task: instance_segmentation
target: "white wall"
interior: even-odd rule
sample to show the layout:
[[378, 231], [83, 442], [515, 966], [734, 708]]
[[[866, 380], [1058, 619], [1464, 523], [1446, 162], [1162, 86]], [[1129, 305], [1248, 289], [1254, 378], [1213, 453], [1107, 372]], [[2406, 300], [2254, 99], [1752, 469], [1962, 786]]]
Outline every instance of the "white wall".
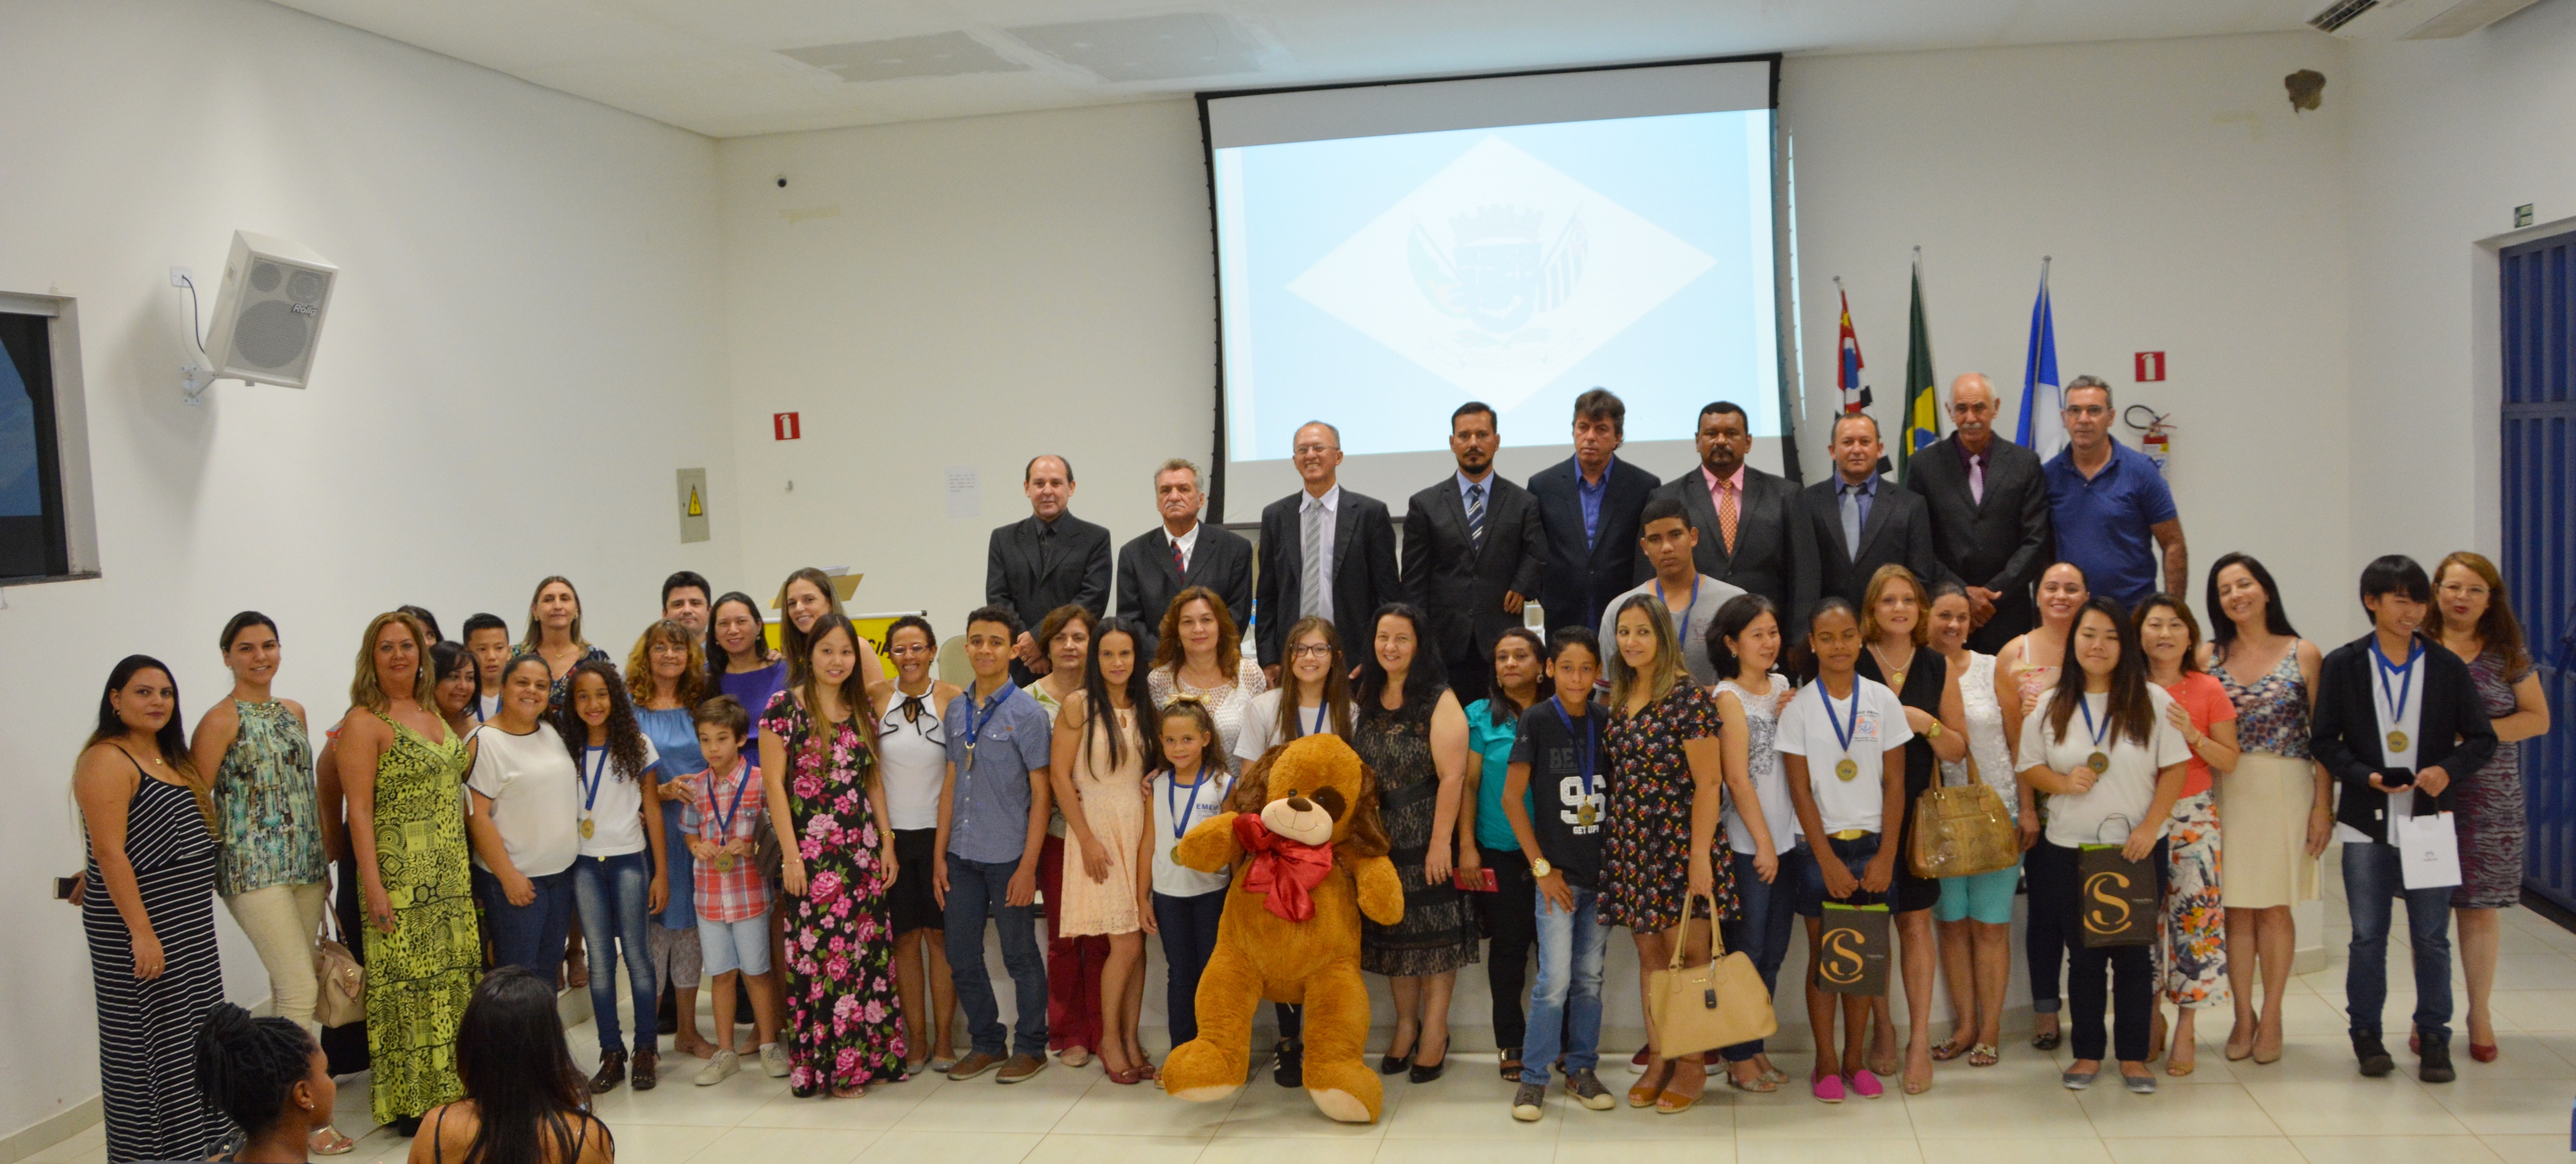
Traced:
[[[97, 1094], [89, 966], [76, 911], [47, 899], [45, 878], [80, 867], [66, 780], [110, 663], [138, 650], [171, 662], [191, 717], [230, 686], [213, 640], [226, 616], [250, 606], [277, 617], [288, 654], [278, 690], [325, 717], [338, 715], [364, 619], [402, 601], [427, 604], [453, 629], [474, 609], [518, 613], [538, 576], [562, 571], [586, 586], [593, 636], [624, 654], [670, 569], [729, 570], [740, 549], [725, 413], [712, 141], [255, 0], [13, 0], [0, 14], [0, 290], [79, 296], [104, 578], [0, 592], [1, 769], [12, 774], [16, 810], [0, 815], [0, 852], [8, 853], [0, 930], [11, 935], [0, 1020], [17, 1052], [0, 1058], [0, 1136]], [[309, 392], [225, 383], [202, 409], [183, 405], [174, 376], [184, 299], [166, 283], [174, 263], [215, 278], [235, 227], [295, 238], [344, 267]], [[677, 545], [673, 469], [710, 469], [717, 541]], [[229, 993], [247, 1004], [266, 996], [265, 974], [225, 920]]]
[[[1077, 472], [1073, 511], [1125, 540], [1153, 524], [1151, 474], [1171, 455], [1206, 463], [1214, 444], [1214, 275], [1206, 181], [1193, 105], [1160, 102], [731, 140], [719, 146], [736, 453], [746, 514], [742, 588], [766, 601], [794, 567], [848, 565], [868, 575], [852, 604], [865, 610], [928, 609], [942, 634], [962, 633], [962, 615], [982, 602], [987, 530], [1029, 514], [1015, 477], [1037, 453], [1066, 454]], [[943, 473], [950, 465], [974, 468], [981, 482], [980, 512], [949, 517]], [[803, 440], [775, 442], [771, 413], [800, 411]]]
[[[2495, 557], [2500, 547], [2500, 480], [2494, 254], [2476, 244], [2511, 230], [2513, 206], [2533, 203], [2537, 223], [2576, 217], [2576, 120], [2576, 3], [2544, 3], [2461, 39], [2356, 46], [2350, 57], [2352, 207], [2348, 233], [2352, 287], [2351, 427], [2357, 447], [2376, 451], [2350, 463], [2351, 537], [2357, 554], [2404, 552], [2429, 565], [2465, 546]], [[2489, 311], [2482, 319], [2472, 308], [2483, 299]]]
[[[2348, 95], [2331, 82], [2321, 111], [2293, 113], [2281, 78], [2304, 67], [2342, 78], [2342, 41], [2307, 33], [1789, 60], [1780, 100], [1795, 142], [1809, 450], [1835, 408], [1836, 274], [1843, 277], [1886, 432], [1900, 424], [1911, 247], [1922, 246], [1927, 313], [1939, 383], [1968, 370], [1987, 372], [2006, 401], [1998, 430], [2013, 432], [2041, 256], [2055, 256], [2051, 278], [2060, 375], [2095, 374], [2111, 382], [2119, 408], [2143, 402], [2178, 424], [2170, 477], [2191, 552], [2194, 606], [2209, 562], [2240, 548], [2267, 561], [2302, 629], [2331, 643], [2342, 637], [2354, 553], [2348, 540], [2344, 160]], [[2133, 352], [2165, 350], [2169, 379], [2157, 385], [2133, 382]], [[1831, 471], [1820, 455], [1809, 456], [1809, 480]]]

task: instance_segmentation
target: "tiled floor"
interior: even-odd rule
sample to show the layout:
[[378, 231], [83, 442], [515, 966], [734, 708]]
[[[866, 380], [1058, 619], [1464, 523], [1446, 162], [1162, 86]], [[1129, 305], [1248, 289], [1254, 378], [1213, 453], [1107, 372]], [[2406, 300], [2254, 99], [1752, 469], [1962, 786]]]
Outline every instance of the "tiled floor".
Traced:
[[[1371, 1127], [1336, 1125], [1262, 1074], [1234, 1099], [1186, 1104], [1147, 1086], [1114, 1086], [1097, 1069], [1053, 1066], [1023, 1085], [925, 1080], [880, 1087], [860, 1100], [800, 1100], [755, 1070], [708, 1089], [689, 1084], [696, 1060], [673, 1059], [663, 1087], [640, 1096], [622, 1087], [599, 1101], [625, 1164], [914, 1164], [919, 1161], [989, 1164], [1755, 1164], [1828, 1159], [1890, 1164], [2282, 1164], [2494, 1164], [2567, 1160], [2570, 1099], [2576, 1097], [2576, 936], [2524, 911], [2509, 911], [2496, 1005], [2503, 1057], [2492, 1065], [2459, 1059], [2460, 1080], [2443, 1086], [2418, 1083], [2401, 1043], [2399, 1074], [2374, 1081], [2355, 1076], [2341, 1014], [2344, 930], [2329, 925], [2329, 967], [2297, 979], [2286, 1011], [2287, 1055], [2270, 1067], [2223, 1061], [2224, 1015], [2204, 1027], [2197, 1074], [2144, 1098], [2110, 1087], [2075, 1095], [2056, 1081], [2066, 1051], [2044, 1056], [2012, 1037], [1997, 1068], [1943, 1064], [1933, 1090], [1824, 1107], [1794, 1088], [1756, 1097], [1713, 1085], [1698, 1108], [1677, 1116], [1570, 1108], [1554, 1090], [1546, 1119], [1532, 1126], [1512, 1122], [1491, 1055], [1458, 1054], [1447, 1077], [1427, 1086], [1390, 1082], [1383, 1120]], [[96, 1128], [33, 1159], [54, 1164], [99, 1160], [102, 1145]], [[348, 1161], [403, 1161], [408, 1144], [377, 1130]], [[343, 1128], [366, 1127], [363, 1080], [342, 1089]], [[586, 1025], [570, 1036], [587, 1067], [594, 1038]], [[2413, 996], [2393, 995], [2387, 1014], [2400, 1027]], [[2403, 948], [2392, 951], [2391, 982], [2408, 982]], [[1614, 1067], [1604, 1079], [1622, 1091], [1632, 1077]], [[1780, 1057], [1793, 1073], [1805, 1066], [1802, 1054]]]

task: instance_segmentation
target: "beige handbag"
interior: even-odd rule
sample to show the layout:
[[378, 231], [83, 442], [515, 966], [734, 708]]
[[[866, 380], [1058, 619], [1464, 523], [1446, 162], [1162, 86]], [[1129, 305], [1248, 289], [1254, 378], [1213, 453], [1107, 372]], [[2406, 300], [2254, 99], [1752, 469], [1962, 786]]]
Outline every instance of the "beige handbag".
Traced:
[[[318, 992], [314, 1020], [323, 1027], [338, 1027], [363, 1022], [367, 1016], [365, 1000], [365, 971], [343, 941], [324, 936], [317, 944], [315, 959]], [[331, 929], [336, 930], [336, 914], [328, 914], [332, 919]]]
[[1741, 952], [1727, 953], [1714, 931], [1718, 928], [1715, 904], [1708, 894], [1697, 894], [1684, 901], [1685, 918], [1693, 900], [1711, 899], [1714, 952], [1709, 962], [1689, 968], [1683, 967], [1683, 943], [1675, 942], [1669, 967], [1652, 972], [1648, 992], [1651, 1025], [1658, 1053], [1669, 1059], [1764, 1038], [1778, 1029], [1772, 1001], [1751, 958]]
[[1937, 784], [1925, 790], [1915, 801], [1908, 858], [1915, 876], [1934, 879], [1974, 875], [2013, 867], [2020, 858], [2019, 836], [2010, 812], [1995, 789], [1972, 776], [1968, 783], [1956, 786]]

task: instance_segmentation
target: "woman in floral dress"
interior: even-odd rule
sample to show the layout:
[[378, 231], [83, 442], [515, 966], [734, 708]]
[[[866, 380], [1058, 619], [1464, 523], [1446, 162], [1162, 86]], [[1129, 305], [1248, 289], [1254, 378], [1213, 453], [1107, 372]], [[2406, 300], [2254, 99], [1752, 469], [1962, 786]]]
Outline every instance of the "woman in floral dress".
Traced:
[[761, 719], [760, 748], [764, 774], [765, 795], [782, 839], [793, 838], [783, 857], [786, 947], [785, 1033], [793, 1092], [807, 1097], [827, 1089], [837, 1098], [862, 1095], [868, 1083], [902, 1079], [906, 1043], [892, 962], [893, 938], [888, 912], [888, 891], [900, 873], [875, 755], [855, 716], [868, 705], [858, 663], [863, 642], [845, 616], [828, 612], [811, 625], [802, 682], [773, 696]]

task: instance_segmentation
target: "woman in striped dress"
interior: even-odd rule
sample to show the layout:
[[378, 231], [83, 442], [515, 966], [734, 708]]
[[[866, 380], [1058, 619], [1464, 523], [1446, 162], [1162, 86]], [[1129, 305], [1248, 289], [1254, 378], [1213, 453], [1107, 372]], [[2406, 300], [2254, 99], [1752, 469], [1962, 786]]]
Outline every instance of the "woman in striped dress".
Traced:
[[210, 784], [192, 763], [185, 745], [175, 684], [166, 665], [136, 654], [114, 667], [100, 704], [97, 725], [84, 747], [73, 779], [90, 849], [80, 900], [96, 983], [102, 1099], [108, 1161], [203, 1159], [228, 1145], [231, 1127], [195, 1086], [193, 1050], [199, 1021], [224, 998], [212, 911], [217, 857]]

